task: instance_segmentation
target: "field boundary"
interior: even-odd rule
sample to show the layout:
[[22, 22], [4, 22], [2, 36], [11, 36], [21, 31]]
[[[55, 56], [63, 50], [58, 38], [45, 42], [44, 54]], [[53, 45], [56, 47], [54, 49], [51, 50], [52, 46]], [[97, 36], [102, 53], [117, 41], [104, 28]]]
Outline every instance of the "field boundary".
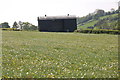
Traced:
[[85, 30], [80, 29], [82, 30], [77, 30], [74, 32], [84, 33], [88, 33], [101, 34], [114, 34], [119, 35], [120, 34], [120, 30], [114, 30], [102, 29], [83, 29]]

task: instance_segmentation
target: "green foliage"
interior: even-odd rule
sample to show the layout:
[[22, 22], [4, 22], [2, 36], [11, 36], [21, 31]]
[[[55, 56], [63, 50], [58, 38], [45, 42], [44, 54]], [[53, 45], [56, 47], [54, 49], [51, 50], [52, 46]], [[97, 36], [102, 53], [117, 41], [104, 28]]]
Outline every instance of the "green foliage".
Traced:
[[20, 29], [12, 28], [0, 28], [4, 31], [22, 31]]
[[7, 23], [9, 22], [3, 22], [5, 23], [1, 23], [3, 29], [4, 28], [10, 28], [9, 24]]
[[[78, 25], [78, 29], [86, 29], [90, 27], [93, 27], [99, 29], [109, 29], [118, 30], [118, 16], [117, 9], [116, 11], [108, 12], [107, 11], [104, 15], [102, 14], [95, 14], [93, 13], [86, 16], [82, 17], [77, 20], [78, 22], [77, 21]], [[88, 18], [89, 17], [91, 18]]]
[[28, 22], [24, 22], [20, 25], [22, 26], [22, 30], [29, 31], [37, 30], [37, 26], [34, 25]]
[[118, 37], [117, 35], [97, 34], [91, 34], [71, 33], [55, 33], [39, 32], [19, 31], [21, 32], [13, 31], [3, 31], [2, 54], [2, 77], [9, 78], [117, 78], [119, 77], [118, 68]]
[[15, 29], [13, 28], [1, 28], [2, 30], [9, 31], [13, 31]]
[[86, 28], [93, 26], [94, 28], [101, 29], [118, 29], [118, 14], [112, 14], [114, 15], [110, 15], [99, 17], [99, 19], [97, 20], [93, 19], [81, 24], [78, 24], [78, 30], [80, 28], [84, 29], [88, 29]]
[[92, 19], [93, 18], [92, 14], [90, 14], [88, 15], [77, 19], [77, 24], [81, 24], [86, 22]]
[[106, 15], [98, 18], [101, 19], [105, 19], [111, 17], [115, 17], [119, 15], [117, 14], [114, 14], [110, 15]]
[[13, 28], [18, 28], [18, 25], [16, 21], [13, 23]]
[[90, 33], [101, 34], [105, 33], [103, 34], [120, 34], [120, 31], [118, 30], [114, 30], [102, 29], [85, 29], [83, 30], [77, 30], [74, 32], [86, 33]]
[[99, 21], [95, 24], [95, 28], [96, 27], [99, 29], [117, 29], [118, 24], [117, 26], [118, 23], [118, 16], [116, 15], [117, 16], [112, 17], [114, 16], [109, 16], [109, 17], [98, 20]]
[[78, 29], [79, 29], [83, 28], [81, 29], [87, 29], [89, 27], [94, 27], [94, 26], [97, 22], [95, 19], [94, 21], [90, 21], [85, 23], [81, 25], [79, 25]]

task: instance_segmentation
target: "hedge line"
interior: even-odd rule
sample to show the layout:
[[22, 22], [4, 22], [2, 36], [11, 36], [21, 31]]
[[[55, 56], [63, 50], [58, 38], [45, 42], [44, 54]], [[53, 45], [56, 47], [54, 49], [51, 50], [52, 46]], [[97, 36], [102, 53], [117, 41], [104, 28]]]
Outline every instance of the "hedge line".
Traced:
[[0, 28], [1, 30], [8, 31], [22, 31], [20, 29], [12, 28]]
[[113, 30], [101, 29], [94, 29], [96, 30], [92, 29], [86, 29], [84, 30], [76, 30], [75, 32], [85, 33], [89, 33], [100, 34], [104, 33], [109, 34], [120, 34], [120, 30]]
[[[75, 30], [75, 32], [85, 33], [89, 33], [100, 34], [104, 33], [105, 34], [120, 34], [120, 30], [114, 30], [102, 29], [87, 29], [83, 30]], [[1, 29], [7, 31], [22, 31], [20, 29], [12, 28], [0, 28]]]

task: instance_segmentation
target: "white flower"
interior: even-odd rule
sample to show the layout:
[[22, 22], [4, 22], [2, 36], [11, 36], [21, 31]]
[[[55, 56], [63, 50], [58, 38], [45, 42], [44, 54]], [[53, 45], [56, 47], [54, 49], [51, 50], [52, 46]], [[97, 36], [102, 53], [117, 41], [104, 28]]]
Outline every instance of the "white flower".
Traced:
[[29, 72], [25, 73], [28, 74], [28, 73]]

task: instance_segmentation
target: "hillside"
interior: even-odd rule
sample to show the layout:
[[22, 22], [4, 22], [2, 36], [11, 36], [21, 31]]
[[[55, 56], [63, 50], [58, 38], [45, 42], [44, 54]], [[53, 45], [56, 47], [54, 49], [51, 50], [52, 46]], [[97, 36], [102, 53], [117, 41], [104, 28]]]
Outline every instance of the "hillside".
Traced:
[[106, 12], [104, 15], [94, 14], [95, 15], [91, 14], [90, 14], [86, 16], [82, 17], [78, 19], [77, 18], [78, 29], [115, 29], [115, 30], [119, 28], [117, 28], [118, 18], [118, 12], [116, 11], [111, 13], [110, 12]]

